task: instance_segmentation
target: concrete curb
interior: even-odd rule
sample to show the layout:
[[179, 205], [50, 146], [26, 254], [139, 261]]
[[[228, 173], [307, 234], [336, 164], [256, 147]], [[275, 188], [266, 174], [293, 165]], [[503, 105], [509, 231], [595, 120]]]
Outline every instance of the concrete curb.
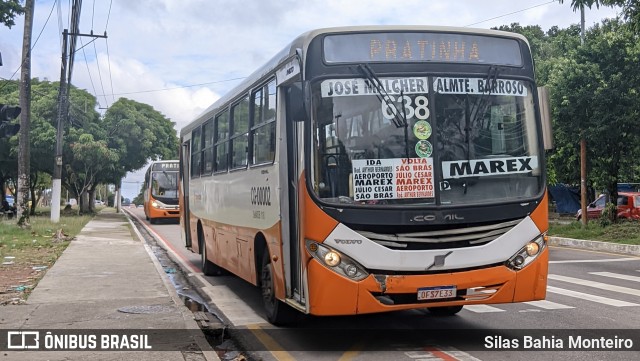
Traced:
[[139, 240], [143, 245], [147, 253], [151, 259], [166, 288], [169, 293], [174, 304], [180, 310], [187, 329], [195, 331], [195, 340], [202, 352], [202, 354], [207, 361], [221, 361], [214, 349], [210, 346], [196, 321], [195, 320], [193, 314], [184, 304], [167, 275], [162, 266], [156, 258], [153, 251], [145, 241], [143, 236], [130, 218], [129, 214], [126, 212], [122, 212]]
[[640, 256], [640, 245], [632, 245], [616, 243], [574, 239], [568, 238], [550, 236], [548, 239], [551, 246], [557, 246], [574, 248], [613, 253], [636, 256]]

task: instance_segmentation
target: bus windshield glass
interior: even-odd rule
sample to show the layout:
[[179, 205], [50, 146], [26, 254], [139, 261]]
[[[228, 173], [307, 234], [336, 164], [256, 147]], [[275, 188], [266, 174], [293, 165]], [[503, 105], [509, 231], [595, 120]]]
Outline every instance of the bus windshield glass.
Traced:
[[314, 143], [312, 185], [318, 197], [327, 203], [381, 205], [461, 205], [523, 200], [538, 196], [543, 186], [537, 128], [531, 82], [503, 78], [427, 77], [324, 79], [312, 84], [313, 99]]
[[153, 171], [152, 176], [151, 193], [153, 197], [160, 198], [178, 198], [178, 172], [174, 171]]

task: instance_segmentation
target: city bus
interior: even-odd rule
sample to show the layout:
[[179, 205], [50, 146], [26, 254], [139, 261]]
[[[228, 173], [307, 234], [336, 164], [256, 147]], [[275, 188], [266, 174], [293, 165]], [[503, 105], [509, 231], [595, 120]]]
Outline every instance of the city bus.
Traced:
[[145, 174], [144, 186], [143, 187], [144, 202], [143, 206], [146, 219], [153, 224], [162, 219], [169, 219], [178, 220], [180, 216], [180, 209], [178, 195], [178, 182], [179, 160], [152, 161]]
[[544, 152], [549, 121], [535, 83], [533, 61], [527, 40], [521, 35], [499, 31], [463, 28], [412, 26], [375, 26], [320, 29], [304, 33], [181, 130], [180, 179], [182, 209], [181, 230], [186, 247], [201, 255], [203, 273], [208, 276], [230, 272], [260, 288], [267, 321], [279, 326], [296, 320], [298, 315], [351, 315], [423, 308], [436, 315], [454, 315], [467, 305], [532, 301], [545, 299], [548, 264], [546, 236], [548, 221]]

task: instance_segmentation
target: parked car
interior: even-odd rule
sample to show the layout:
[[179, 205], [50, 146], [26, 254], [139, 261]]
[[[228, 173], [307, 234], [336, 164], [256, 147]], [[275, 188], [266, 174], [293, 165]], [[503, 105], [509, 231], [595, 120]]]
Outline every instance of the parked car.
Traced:
[[[640, 192], [618, 192], [617, 205], [618, 218], [623, 218], [636, 220], [640, 220]], [[605, 195], [600, 195], [595, 201], [588, 205], [587, 210], [587, 215], [588, 219], [594, 219], [600, 217], [604, 209], [606, 200]], [[576, 219], [580, 220], [582, 216], [582, 210], [577, 210]]]

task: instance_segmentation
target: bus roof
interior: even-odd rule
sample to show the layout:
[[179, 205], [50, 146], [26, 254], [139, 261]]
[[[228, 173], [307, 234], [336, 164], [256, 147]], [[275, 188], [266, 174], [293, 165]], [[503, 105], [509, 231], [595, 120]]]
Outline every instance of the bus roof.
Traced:
[[344, 33], [399, 31], [412, 32], [410, 31], [431, 32], [444, 32], [494, 36], [518, 39], [528, 44], [527, 38], [520, 34], [509, 32], [496, 30], [476, 28], [439, 26], [413, 25], [369, 25], [367, 26], [351, 26], [322, 28], [311, 30], [301, 34], [263, 65], [246, 78], [239, 84], [216, 101], [210, 106], [194, 120], [181, 129], [180, 136], [181, 137], [190, 132], [201, 123], [215, 115], [220, 107], [225, 106], [228, 102], [241, 95], [245, 94], [244, 90], [253, 86], [262, 79], [287, 60], [295, 55], [297, 49], [301, 49], [305, 54], [310, 41], [320, 35], [327, 34]]
[[179, 160], [175, 159], [177, 160], [158, 160], [152, 161], [149, 163], [150, 165], [160, 163], [179, 163]]

